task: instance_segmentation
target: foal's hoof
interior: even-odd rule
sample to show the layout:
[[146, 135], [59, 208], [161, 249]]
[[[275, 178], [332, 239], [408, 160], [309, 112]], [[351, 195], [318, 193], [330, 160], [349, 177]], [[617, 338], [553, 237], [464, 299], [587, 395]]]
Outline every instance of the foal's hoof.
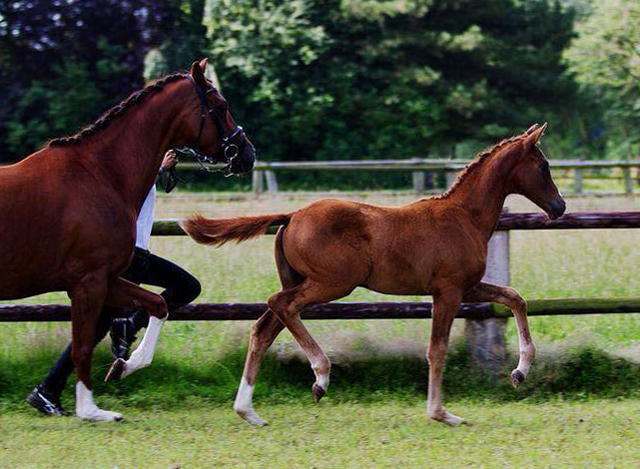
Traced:
[[452, 427], [463, 425], [468, 425], [468, 422], [462, 418], [455, 415], [445, 410], [436, 413], [430, 414], [429, 413], [429, 417], [434, 420], [445, 424]]
[[252, 409], [248, 409], [236, 408], [234, 406], [234, 410], [238, 416], [239, 416], [244, 420], [253, 426], [259, 427], [268, 426], [269, 424], [264, 420]]
[[525, 376], [524, 375], [520, 370], [516, 369], [512, 371], [511, 376], [511, 383], [514, 388], [516, 388], [525, 380]]
[[318, 384], [314, 384], [312, 387], [312, 391], [315, 403], [319, 402], [326, 393], [326, 390]]
[[109, 370], [106, 376], [104, 381], [107, 382], [114, 380], [119, 380], [123, 375], [126, 369], [126, 362], [123, 358], [119, 358], [114, 361]]

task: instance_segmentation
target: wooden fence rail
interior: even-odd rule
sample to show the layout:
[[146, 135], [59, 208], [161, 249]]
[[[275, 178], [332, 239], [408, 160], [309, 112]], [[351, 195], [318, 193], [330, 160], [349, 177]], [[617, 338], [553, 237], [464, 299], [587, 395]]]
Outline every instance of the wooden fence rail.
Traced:
[[[549, 220], [543, 213], [502, 213], [495, 231], [530, 230], [555, 230], [578, 229], [607, 229], [640, 228], [640, 212], [575, 212], [566, 214], [558, 220]], [[155, 220], [152, 232], [153, 236], [182, 236], [187, 235], [179, 225], [179, 221], [174, 219]], [[269, 230], [266, 234], [274, 234], [278, 231], [274, 228]]]
[[[326, 320], [349, 319], [353, 320], [410, 319], [431, 319], [432, 304], [428, 302], [400, 302], [354, 303], [345, 302], [321, 304], [306, 308], [302, 314], [302, 318], [310, 320]], [[578, 298], [572, 299], [532, 300], [528, 302], [528, 315], [535, 316], [606, 314], [640, 313], [640, 298], [613, 299], [609, 298]], [[172, 321], [232, 321], [255, 320], [267, 310], [266, 303], [195, 303], [186, 306], [172, 313], [168, 319]], [[0, 306], [0, 322], [64, 322], [70, 320], [70, 309], [68, 305], [53, 304], [47, 305], [16, 304]], [[511, 311], [504, 306], [488, 303], [463, 304], [456, 318], [480, 320], [494, 318], [507, 318], [512, 316]]]
[[[325, 161], [295, 162], [258, 162], [253, 173], [252, 182], [254, 195], [266, 191], [273, 194], [278, 192], [278, 186], [275, 173], [281, 171], [383, 171], [412, 172], [413, 188], [416, 193], [426, 193], [426, 172], [445, 172], [448, 187], [453, 182], [456, 173], [465, 167], [471, 160], [457, 160], [418, 158], [398, 160], [385, 159], [375, 160]], [[558, 160], [554, 160], [549, 162], [553, 170], [569, 170], [573, 172], [573, 192], [579, 194], [584, 192], [585, 171], [599, 169], [619, 169], [622, 173], [621, 177], [624, 181], [624, 193], [629, 194], [633, 193], [633, 187], [632, 168], [640, 168], [640, 160], [608, 161]], [[184, 162], [180, 167], [186, 169], [200, 169], [197, 164]]]

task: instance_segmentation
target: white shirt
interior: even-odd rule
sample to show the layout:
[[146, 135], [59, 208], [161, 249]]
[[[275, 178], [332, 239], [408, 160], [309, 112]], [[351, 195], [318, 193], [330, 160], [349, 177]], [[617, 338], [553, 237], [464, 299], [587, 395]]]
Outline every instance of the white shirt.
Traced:
[[156, 198], [156, 187], [154, 183], [144, 202], [136, 222], [136, 247], [146, 250], [148, 250], [153, 224], [155, 200]]

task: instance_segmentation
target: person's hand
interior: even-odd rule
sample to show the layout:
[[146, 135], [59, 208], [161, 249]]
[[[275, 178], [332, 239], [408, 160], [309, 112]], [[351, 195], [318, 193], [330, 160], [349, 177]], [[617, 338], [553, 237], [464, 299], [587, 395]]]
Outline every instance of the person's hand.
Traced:
[[170, 151], [167, 151], [162, 162], [161, 167], [162, 170], [167, 171], [174, 167], [178, 164], [178, 160], [176, 154], [173, 150], [168, 150]]

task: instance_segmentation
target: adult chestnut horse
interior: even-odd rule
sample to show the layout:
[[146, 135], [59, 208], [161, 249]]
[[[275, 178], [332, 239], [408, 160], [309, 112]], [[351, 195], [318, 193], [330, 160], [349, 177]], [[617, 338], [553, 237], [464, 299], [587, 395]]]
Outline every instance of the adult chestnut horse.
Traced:
[[133, 254], [137, 215], [145, 198], [156, 179], [162, 157], [170, 147], [192, 146], [213, 158], [226, 160], [233, 172], [242, 173], [252, 170], [256, 151], [230, 115], [226, 101], [205, 78], [206, 60], [193, 64], [189, 74], [170, 75], [133, 94], [119, 105], [108, 111], [95, 123], [74, 136], [51, 141], [46, 147], [17, 164], [0, 169], [0, 214], [2, 221], [0, 232], [0, 299], [16, 299], [52, 291], [66, 291], [71, 299], [72, 355], [77, 370], [76, 413], [80, 418], [98, 421], [122, 419], [120, 414], [100, 410], [93, 402], [90, 372], [96, 327], [103, 305], [122, 307], [143, 306], [151, 316], [149, 325], [139, 347], [118, 371], [124, 376], [150, 364], [162, 325], [168, 315], [166, 305], [161, 296], [147, 291], [119, 276], [130, 262]]
[[248, 422], [258, 425], [266, 423], [253, 411], [252, 394], [260, 362], [265, 352], [283, 327], [287, 327], [306, 353], [316, 377], [312, 390], [316, 401], [323, 397], [329, 382], [330, 361], [300, 320], [300, 311], [306, 306], [342, 298], [359, 286], [387, 294], [414, 295], [433, 295], [434, 303], [432, 332], [428, 351], [429, 371], [428, 416], [453, 426], [463, 421], [442, 407], [441, 381], [451, 325], [462, 302], [499, 302], [511, 308], [517, 321], [520, 347], [520, 361], [510, 377], [515, 387], [526, 378], [535, 350], [527, 325], [526, 303], [514, 289], [481, 282], [485, 270], [488, 244], [508, 193], [522, 194], [540, 207], [553, 219], [565, 212], [565, 204], [552, 179], [547, 160], [537, 145], [547, 125], [534, 126], [522, 135], [503, 141], [478, 156], [458, 178], [453, 186], [443, 195], [395, 208], [331, 199], [317, 201], [293, 213], [231, 219], [207, 219], [197, 216], [182, 223], [185, 229], [198, 243], [220, 245], [232, 240], [239, 242], [265, 233], [270, 226], [280, 226], [276, 239], [275, 252], [282, 290], [268, 298], [269, 309], [253, 326], [244, 373], [234, 406], [235, 411]]

